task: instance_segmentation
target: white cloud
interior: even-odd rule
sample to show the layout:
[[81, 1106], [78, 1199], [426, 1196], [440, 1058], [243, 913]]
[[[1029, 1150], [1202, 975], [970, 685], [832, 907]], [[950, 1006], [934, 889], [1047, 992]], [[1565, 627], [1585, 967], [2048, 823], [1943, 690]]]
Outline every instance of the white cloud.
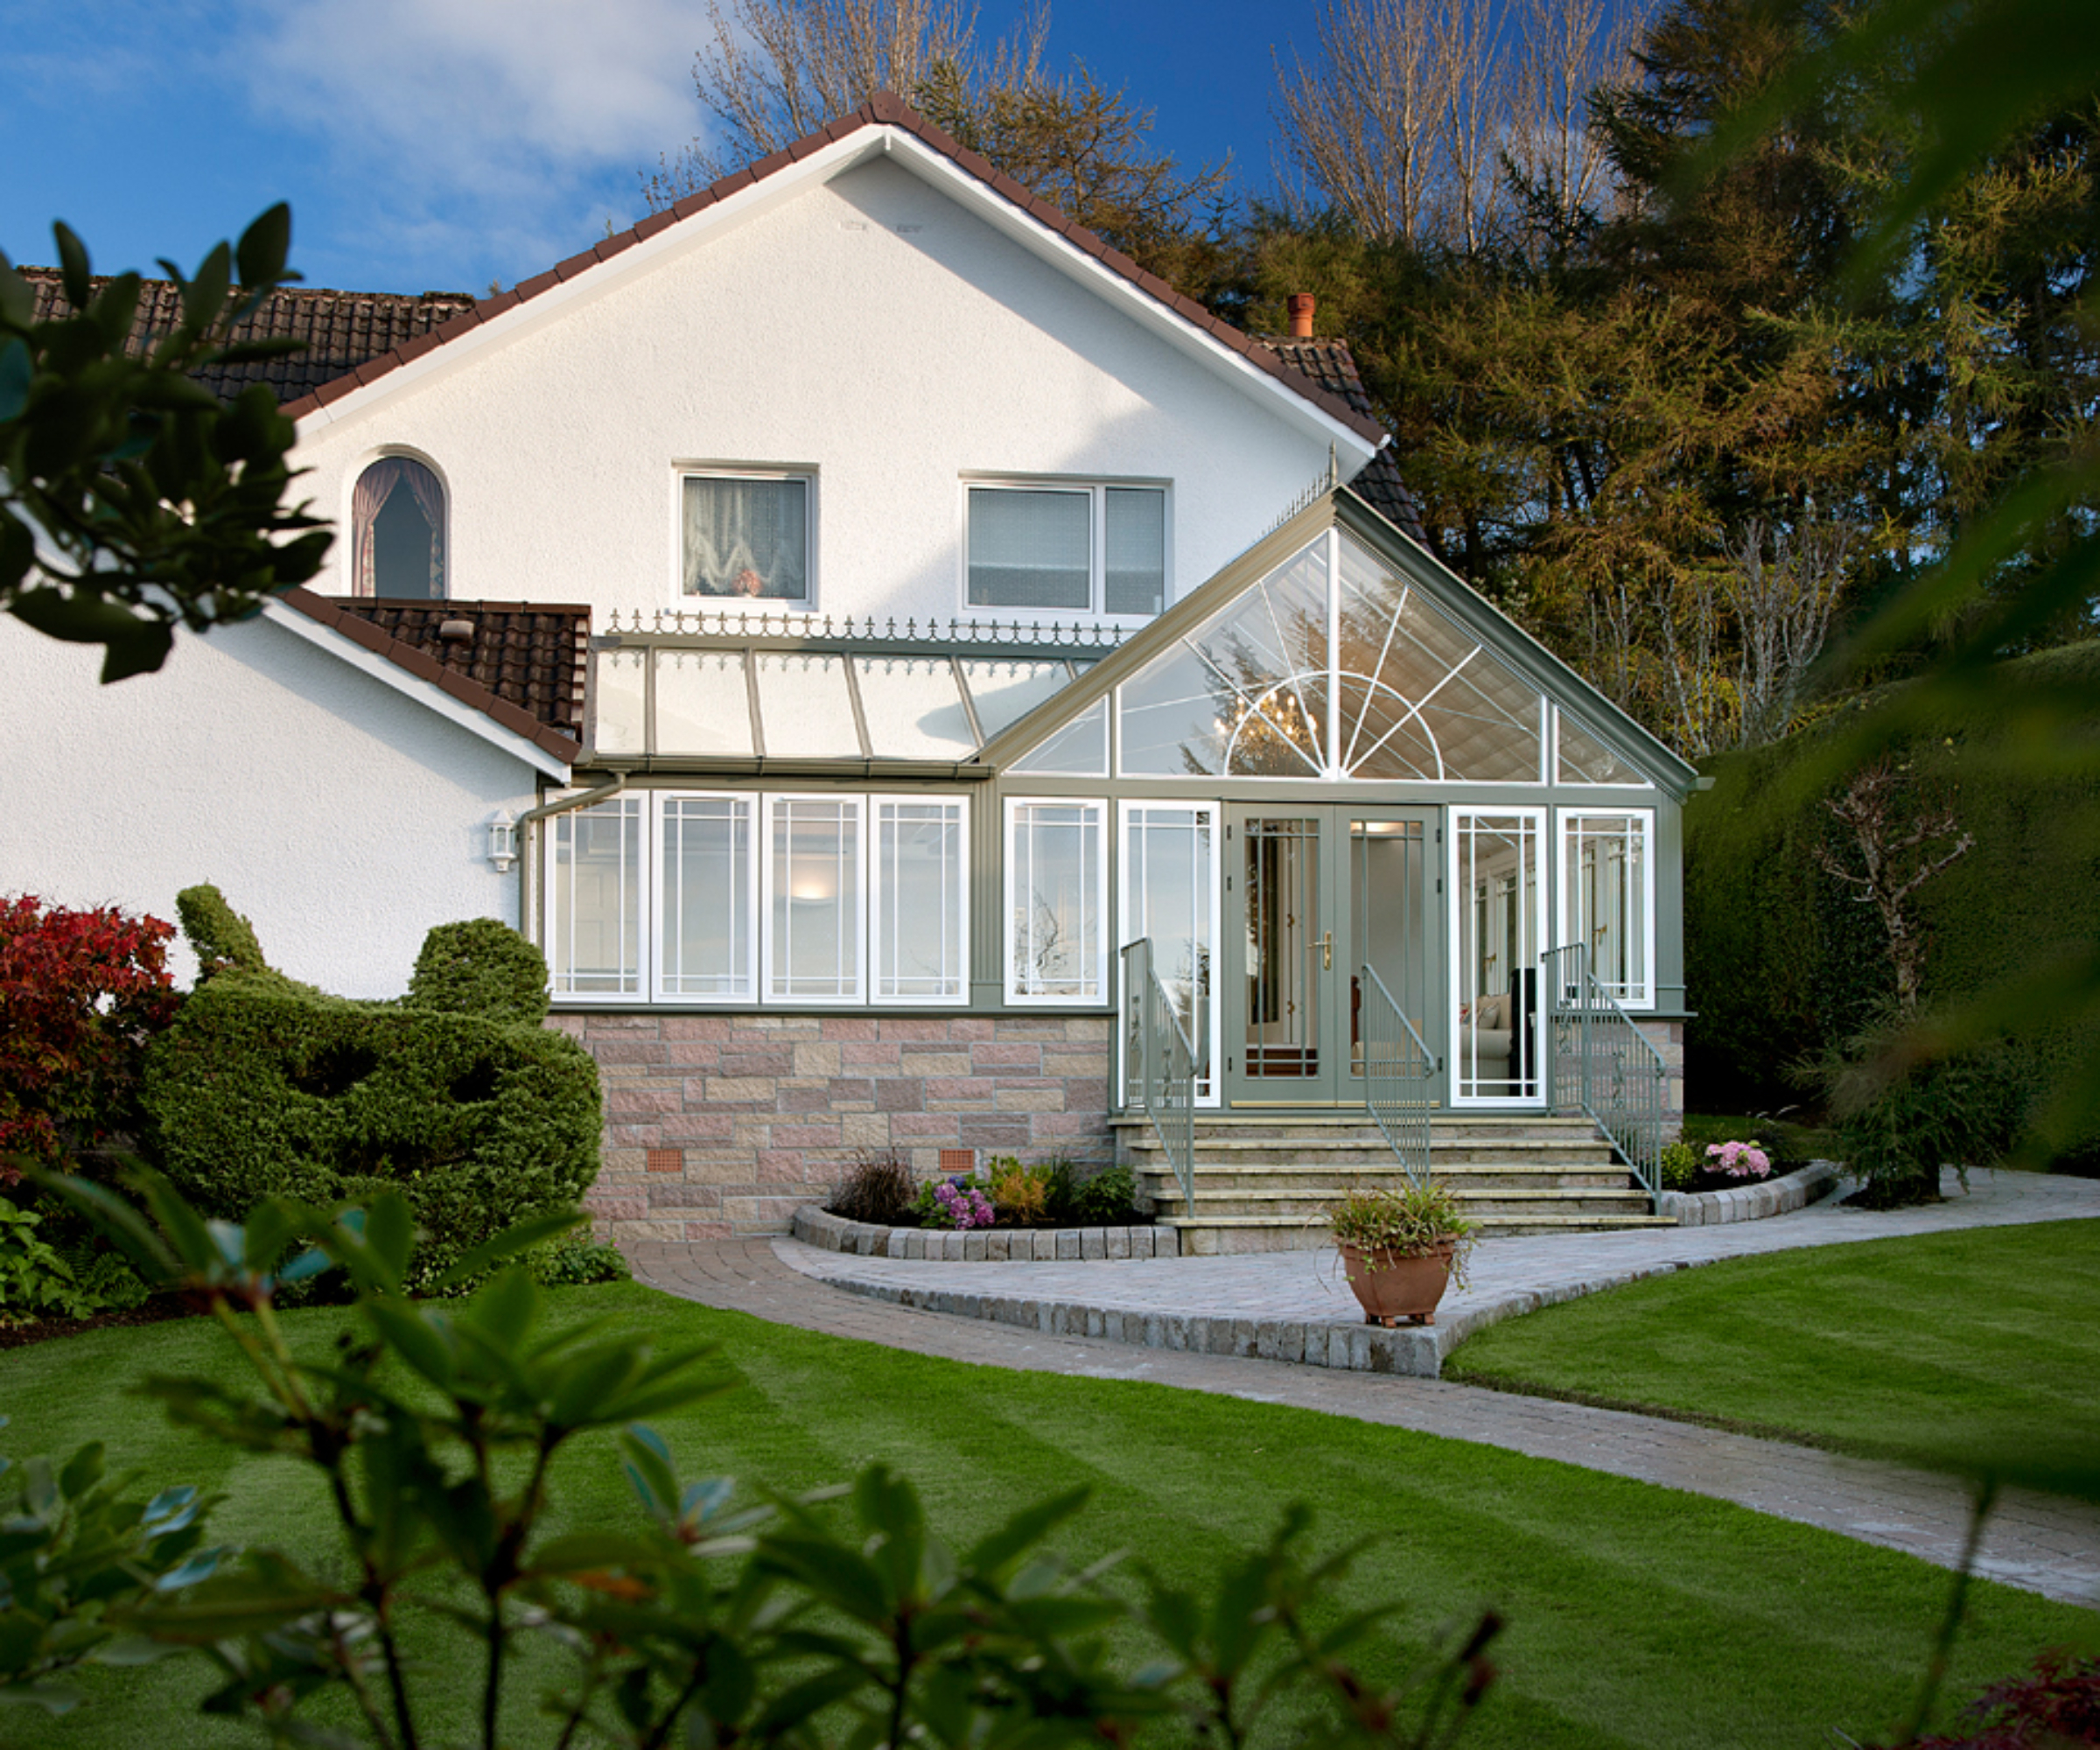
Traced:
[[403, 171], [475, 177], [537, 165], [584, 170], [638, 161], [690, 135], [695, 117], [690, 73], [696, 42], [694, 9], [674, 0], [283, 0], [256, 18], [262, 39], [242, 47], [257, 100], [297, 123], [333, 136], [354, 149], [409, 155]]

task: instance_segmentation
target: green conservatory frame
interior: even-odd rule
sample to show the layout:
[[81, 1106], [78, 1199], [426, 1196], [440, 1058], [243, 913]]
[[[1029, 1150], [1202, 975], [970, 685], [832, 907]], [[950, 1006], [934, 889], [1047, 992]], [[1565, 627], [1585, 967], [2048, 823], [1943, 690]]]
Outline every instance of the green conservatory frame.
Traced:
[[[576, 791], [548, 802], [527, 839], [541, 937], [555, 962], [556, 1008], [977, 1014], [1123, 1012], [1118, 953], [1135, 926], [1187, 914], [1186, 928], [1138, 928], [1169, 945], [1160, 976], [1194, 1046], [1202, 1104], [1355, 1107], [1344, 1030], [1361, 1064], [1363, 992], [1328, 979], [1338, 951], [1345, 969], [1388, 937], [1448, 1106], [1541, 1104], [1539, 991], [1511, 970], [1578, 939], [1624, 1010], [1656, 1024], [1684, 1018], [1681, 811], [1698, 774], [1556, 657], [1345, 488], [1330, 489], [1193, 593], [1120, 642], [1088, 629], [817, 626], [803, 617], [618, 626], [596, 640], [594, 723], [607, 723], [604, 678], [616, 663], [644, 678], [625, 688], [630, 705], [577, 766]], [[718, 860], [692, 879], [710, 897], [696, 926], [719, 935], [724, 895], [751, 912], [750, 979], [724, 978], [698, 999], [662, 976], [668, 827], [693, 821]], [[564, 970], [563, 911], [578, 890], [581, 833], [612, 830], [638, 846], [631, 889], [635, 928], [614, 945], [639, 970], [584, 990]], [[804, 895], [794, 835], [846, 844], [860, 871], [857, 958], [802, 984], [787, 937], [797, 905], [844, 920], [849, 858]], [[726, 679], [709, 706], [731, 744], [696, 752], [662, 732], [652, 688], [661, 665], [711, 663]], [[770, 752], [788, 693], [762, 696], [763, 673], [844, 677], [836, 752], [815, 752], [806, 711], [793, 752]], [[995, 727], [974, 680], [988, 665], [1063, 665], [1067, 679]], [[870, 699], [873, 662], [921, 666], [923, 718], [900, 729]], [[748, 742], [736, 739], [739, 674], [747, 686]]]

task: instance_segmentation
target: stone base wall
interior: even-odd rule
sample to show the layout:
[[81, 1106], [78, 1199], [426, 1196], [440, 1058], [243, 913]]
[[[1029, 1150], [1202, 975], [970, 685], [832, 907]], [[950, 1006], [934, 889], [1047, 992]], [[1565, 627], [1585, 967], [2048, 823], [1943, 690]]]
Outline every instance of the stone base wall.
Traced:
[[1005, 1154], [1105, 1165], [1114, 1158], [1109, 1121], [1113, 1020], [1108, 1016], [713, 1015], [587, 1012], [556, 1015], [548, 1024], [579, 1041], [598, 1063], [607, 1113], [601, 1174], [586, 1200], [601, 1236], [618, 1241], [690, 1241], [788, 1231], [798, 1206], [823, 1200], [859, 1152], [894, 1149], [924, 1178]]
[[1684, 1069], [1684, 1022], [1680, 1019], [1636, 1019], [1637, 1028], [1662, 1054], [1668, 1071], [1665, 1095], [1663, 1129], [1666, 1141], [1674, 1141], [1680, 1136], [1686, 1107]]

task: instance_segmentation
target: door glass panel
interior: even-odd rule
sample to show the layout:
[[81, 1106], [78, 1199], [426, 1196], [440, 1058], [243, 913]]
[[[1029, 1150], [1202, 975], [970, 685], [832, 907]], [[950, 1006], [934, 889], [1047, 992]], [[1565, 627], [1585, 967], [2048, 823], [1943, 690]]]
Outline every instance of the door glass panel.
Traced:
[[1212, 1096], [1212, 968], [1215, 933], [1214, 924], [1215, 806], [1132, 805], [1126, 811], [1124, 831], [1125, 908], [1123, 926], [1124, 940], [1152, 939], [1153, 970], [1187, 1032], [1194, 1051], [1199, 1098]]
[[1320, 898], [1321, 820], [1316, 817], [1252, 817], [1242, 831], [1246, 929], [1244, 975], [1247, 982], [1244, 1056], [1247, 1075], [1257, 1079], [1306, 1079], [1320, 1074], [1320, 1004], [1323, 948]]
[[1354, 821], [1350, 822], [1348, 900], [1350, 923], [1350, 1074], [1362, 1074], [1363, 989], [1362, 969], [1369, 966], [1403, 1015], [1425, 1040], [1430, 1032], [1426, 942], [1427, 915], [1424, 830], [1420, 821]]
[[1536, 1049], [1542, 817], [1536, 809], [1492, 813], [1453, 810], [1458, 935], [1456, 968], [1457, 1029], [1452, 1057], [1456, 1099], [1488, 1101], [1536, 1098], [1540, 1089]]

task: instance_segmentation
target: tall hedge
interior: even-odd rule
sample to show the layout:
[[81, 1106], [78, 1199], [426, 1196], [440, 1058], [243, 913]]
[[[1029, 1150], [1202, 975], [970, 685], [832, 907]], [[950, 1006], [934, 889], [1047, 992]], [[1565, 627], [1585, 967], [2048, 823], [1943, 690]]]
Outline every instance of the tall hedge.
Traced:
[[573, 1040], [500, 1012], [493, 1015], [354, 1001], [309, 991], [271, 973], [258, 962], [223, 963], [200, 984], [146, 1056], [144, 1096], [163, 1171], [208, 1214], [237, 1219], [258, 1197], [276, 1193], [323, 1202], [360, 1200], [383, 1185], [403, 1191], [431, 1239], [417, 1263], [430, 1276], [481, 1239], [528, 1214], [575, 1206], [597, 1177], [601, 1109], [596, 1064]]
[[[1698, 1102], [1712, 1110], [1754, 1110], [1799, 1098], [1788, 1067], [1860, 1027], [1894, 985], [1879, 919], [1818, 865], [1816, 846], [1828, 843], [1852, 864], [1857, 854], [1817, 795], [1802, 796], [1789, 780], [1829, 730], [1712, 763], [1713, 789], [1692, 798], [1684, 816], [1688, 1000], [1698, 1017], [1687, 1030], [1687, 1070]], [[2100, 695], [2100, 644], [2085, 644], [2012, 662], [2001, 686], [1964, 716], [1922, 725], [1893, 752], [1919, 805], [1946, 804], [1976, 843], [1966, 856], [1924, 884], [1912, 902], [1929, 942], [1922, 997], [1928, 1006], [1957, 1004], [2100, 940], [2100, 788], [2090, 760], [2062, 762], [2027, 742], [2016, 714], [2024, 679], [2068, 681]], [[2016, 1043], [2035, 1100], [2046, 1102], [2100, 1055], [2100, 1022], [2066, 1012], [2016, 1015]], [[2100, 1165], [2100, 1133], [2070, 1151], [2076, 1165]]]

